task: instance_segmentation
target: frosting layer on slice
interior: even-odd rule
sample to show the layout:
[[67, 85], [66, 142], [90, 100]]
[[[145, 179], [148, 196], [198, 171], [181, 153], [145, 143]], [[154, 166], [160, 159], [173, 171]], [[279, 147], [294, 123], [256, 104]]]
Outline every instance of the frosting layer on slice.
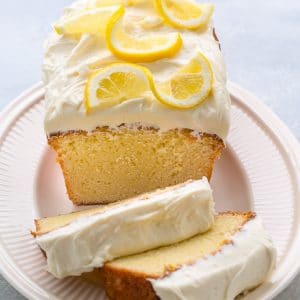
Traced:
[[91, 271], [96, 267], [100, 267], [106, 262], [122, 256], [133, 254], [165, 245], [175, 243], [210, 229], [214, 221], [214, 206], [211, 190], [207, 178], [200, 180], [190, 181], [180, 185], [168, 188], [112, 205], [99, 212], [99, 208], [95, 208], [95, 213], [90, 209], [85, 216], [83, 211], [74, 218], [70, 215], [36, 220], [37, 230], [34, 234], [39, 245], [45, 251], [47, 258], [48, 270], [55, 276], [59, 278], [72, 275], [77, 275]]
[[214, 255], [208, 255], [202, 259], [192, 264], [183, 267], [165, 277], [158, 279], [149, 279], [157, 295], [163, 300], [197, 300], [201, 299], [210, 300], [231, 300], [241, 293], [257, 286], [266, 280], [274, 268], [276, 259], [276, 252], [269, 237], [263, 227], [260, 219], [256, 217], [245, 224], [242, 229], [231, 238], [230, 244], [224, 246]]

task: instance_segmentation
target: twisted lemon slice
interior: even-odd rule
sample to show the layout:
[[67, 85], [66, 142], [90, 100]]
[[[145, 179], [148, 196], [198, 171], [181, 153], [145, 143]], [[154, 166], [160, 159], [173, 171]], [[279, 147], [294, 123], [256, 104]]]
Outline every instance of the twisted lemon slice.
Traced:
[[173, 107], [182, 109], [191, 108], [201, 103], [209, 94], [212, 88], [213, 78], [213, 72], [209, 61], [203, 54], [199, 53], [195, 58], [194, 58], [168, 81], [151, 85], [154, 94], [158, 100], [165, 104]]
[[74, 15], [69, 17], [63, 18], [54, 25], [55, 31], [59, 34], [67, 34], [67, 35], [88, 33], [91, 34], [96, 34], [96, 33], [104, 35], [105, 34], [106, 26], [110, 17], [115, 13], [123, 9], [122, 5], [114, 5], [112, 6], [106, 6], [84, 11], [82, 13]]
[[165, 20], [167, 22], [176, 27], [188, 29], [196, 29], [202, 26], [207, 24], [211, 17], [214, 9], [214, 6], [211, 4], [198, 4], [193, 1], [189, 0], [155, 0], [156, 6], [159, 12]]
[[135, 37], [125, 32], [122, 25], [122, 18], [124, 14], [124, 7], [113, 14], [108, 23], [106, 31], [106, 40], [107, 46], [112, 53], [117, 57], [124, 60], [134, 62], [148, 62], [167, 57], [172, 57], [178, 52], [182, 45], [182, 40], [179, 33], [155, 34], [148, 34], [144, 37]]
[[122, 4], [126, 6], [131, 6], [137, 4], [143, 0], [88, 0], [87, 4], [87, 8], [99, 7], [108, 6], [119, 4]]
[[151, 72], [146, 68], [135, 64], [125, 63], [116, 63], [92, 73], [88, 79], [85, 90], [85, 105], [88, 111], [99, 108], [103, 108], [113, 106], [127, 100], [142, 97], [145, 92], [151, 90], [159, 101], [171, 107], [184, 109], [193, 107], [201, 103], [211, 92], [213, 80], [213, 74], [211, 66], [206, 57], [199, 52], [195, 58], [194, 58], [168, 81], [161, 83], [155, 83]]
[[152, 75], [148, 69], [138, 65], [126, 63], [116, 63], [97, 71], [91, 74], [88, 79], [85, 90], [85, 105], [88, 111], [90, 111], [99, 108], [103, 108], [115, 105], [127, 100], [141, 97], [144, 92], [150, 90], [149, 84], [152, 83]]

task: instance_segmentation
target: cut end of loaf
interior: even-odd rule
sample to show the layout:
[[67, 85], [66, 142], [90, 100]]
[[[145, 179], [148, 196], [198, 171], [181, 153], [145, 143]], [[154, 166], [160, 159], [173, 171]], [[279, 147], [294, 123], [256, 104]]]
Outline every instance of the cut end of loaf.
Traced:
[[161, 132], [153, 128], [136, 128], [121, 126], [117, 131], [106, 127], [99, 128], [90, 133], [80, 131], [54, 135], [50, 136], [48, 140], [51, 147], [56, 151], [58, 161], [62, 168], [69, 197], [76, 205], [101, 204], [113, 202], [131, 197], [160, 188], [175, 185], [190, 179], [199, 179], [204, 176], [210, 178], [215, 160], [219, 157], [224, 146], [223, 141], [215, 135], [209, 134], [197, 134], [193, 131], [185, 129]]

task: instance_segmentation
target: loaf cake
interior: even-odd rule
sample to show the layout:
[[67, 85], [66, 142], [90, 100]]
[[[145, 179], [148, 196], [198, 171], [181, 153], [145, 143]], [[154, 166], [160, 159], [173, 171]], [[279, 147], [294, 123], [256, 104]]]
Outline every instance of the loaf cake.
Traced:
[[48, 143], [55, 152], [63, 173], [69, 198], [77, 205], [102, 204], [98, 207], [69, 214], [35, 220], [36, 229], [32, 233], [47, 259], [47, 270], [56, 277], [79, 276], [103, 287], [110, 300], [229, 300], [260, 285], [268, 279], [275, 265], [276, 251], [259, 218], [252, 212], [228, 212], [215, 214], [212, 193], [208, 181], [211, 177], [215, 163], [223, 151], [229, 128], [230, 98], [226, 86], [226, 71], [218, 40], [211, 20], [214, 8], [212, 4], [200, 4], [192, 0], [80, 0], [65, 9], [63, 15], [54, 25], [54, 32], [46, 42], [43, 67], [46, 106], [45, 127]]
[[38, 244], [45, 253], [47, 257], [48, 271], [58, 278], [73, 275], [78, 275], [92, 270], [115, 258], [137, 253], [178, 242], [208, 230], [212, 227], [214, 220], [214, 206], [211, 190], [207, 178], [201, 180], [189, 181], [184, 183], [130, 199], [70, 214], [36, 220], [36, 230], [33, 234]]
[[212, 229], [206, 233], [198, 235], [185, 241], [139, 254], [118, 259], [105, 264], [102, 268], [85, 275], [87, 279], [103, 285], [110, 300], [159, 300], [182, 299], [195, 300], [231, 300], [240, 294], [256, 287], [268, 279], [275, 265], [276, 257], [276, 252], [258, 217], [251, 213], [229, 213], [218, 214]]
[[55, 31], [46, 42], [43, 67], [46, 106], [45, 129], [49, 144], [57, 154], [57, 159], [62, 169], [69, 198], [77, 205], [108, 203], [124, 199], [159, 188], [174, 185], [190, 179], [210, 178], [214, 164], [224, 147], [229, 127], [230, 98], [226, 86], [226, 72], [218, 41], [215, 37], [211, 17], [214, 6], [206, 4], [198, 5], [191, 1], [136, 0], [128, 1], [85, 1], [77, 2], [65, 10], [63, 16], [54, 26]]

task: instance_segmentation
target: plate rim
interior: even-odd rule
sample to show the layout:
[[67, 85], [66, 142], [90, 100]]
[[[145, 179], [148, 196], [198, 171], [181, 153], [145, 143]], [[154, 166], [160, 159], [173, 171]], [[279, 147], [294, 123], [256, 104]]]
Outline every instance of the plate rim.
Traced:
[[[287, 156], [292, 167], [296, 189], [296, 198], [300, 197], [300, 145], [297, 139], [290, 130], [284, 123], [268, 106], [247, 90], [228, 80], [228, 89], [231, 96], [233, 97], [248, 111], [249, 115], [255, 116], [263, 121], [262, 124], [277, 142]], [[28, 105], [33, 105], [44, 95], [44, 87], [42, 82], [38, 82], [27, 89], [3, 108], [0, 112], [0, 145], [9, 130], [8, 125], [15, 121]], [[24, 296], [30, 299], [38, 299], [36, 295], [47, 297], [43, 289], [40, 288], [40, 291], [25, 288], [32, 285], [22, 273], [17, 274], [23, 281], [21, 285], [13, 274], [14, 268], [6, 258], [7, 254], [0, 239], [0, 274], [6, 279], [9, 284]], [[268, 296], [264, 299], [271, 299], [276, 296], [286, 288], [300, 272], [300, 260], [297, 260], [289, 270], [289, 276], [283, 280], [274, 288], [268, 292]], [[291, 251], [290, 256], [294, 257], [297, 249], [300, 249], [300, 233], [297, 224], [292, 225], [296, 231], [295, 238], [293, 239], [290, 247]], [[255, 111], [252, 107], [255, 106]], [[241, 99], [247, 99], [247, 101]], [[26, 287], [24, 284], [26, 281]]]
[[[294, 180], [297, 188], [295, 192], [296, 198], [300, 199], [300, 143], [287, 126], [269, 107], [250, 92], [232, 81], [228, 81], [228, 88], [230, 95], [235, 97], [236, 99], [240, 100], [240, 104], [246, 108], [250, 114], [258, 116], [263, 121], [263, 125], [277, 142], [288, 157], [289, 161], [293, 166]], [[289, 277], [270, 291], [266, 299], [272, 299], [289, 286], [290, 284], [300, 272], [300, 260], [297, 260], [289, 271]], [[295, 253], [297, 248], [300, 249], [300, 233], [299, 226], [295, 226], [296, 224], [293, 224], [296, 234], [290, 246], [291, 251], [289, 251], [290, 257]], [[249, 99], [249, 102], [243, 101], [242, 97]], [[255, 105], [255, 111], [253, 110], [252, 105]], [[287, 145], [282, 142], [283, 141], [288, 142]], [[298, 208], [300, 203], [296, 203], [297, 204]], [[263, 118], [263, 116], [267, 116], [267, 118]], [[275, 132], [275, 127], [276, 129], [276, 135]], [[298, 224], [299, 225], [299, 219]]]

